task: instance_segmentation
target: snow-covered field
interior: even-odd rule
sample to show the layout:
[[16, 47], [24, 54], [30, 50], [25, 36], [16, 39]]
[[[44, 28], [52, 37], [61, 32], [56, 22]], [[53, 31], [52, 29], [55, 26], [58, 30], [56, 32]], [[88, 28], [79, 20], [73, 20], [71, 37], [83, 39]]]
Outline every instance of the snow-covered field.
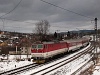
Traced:
[[[9, 58], [9, 60], [4, 60], [3, 62], [0, 62], [0, 73], [3, 72], [13, 69], [23, 66], [33, 63], [34, 62], [28, 61], [26, 60], [27, 56], [26, 55], [22, 55], [21, 58], [25, 59], [25, 61], [15, 61], [16, 57], [19, 57], [19, 55], [15, 56], [16, 55], [10, 55]], [[1, 59], [3, 57], [1, 56], [0, 56]], [[6, 59], [6, 57], [4, 58]]]

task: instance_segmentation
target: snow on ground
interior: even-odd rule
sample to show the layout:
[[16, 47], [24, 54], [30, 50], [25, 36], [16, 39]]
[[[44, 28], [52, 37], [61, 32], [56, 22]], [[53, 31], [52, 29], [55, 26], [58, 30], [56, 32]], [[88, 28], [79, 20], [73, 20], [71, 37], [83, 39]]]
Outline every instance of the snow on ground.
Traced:
[[[21, 55], [21, 58], [25, 59], [25, 61], [15, 61], [16, 57], [15, 55], [10, 55], [9, 58], [9, 60], [5, 60], [2, 62], [0, 62], [0, 73], [3, 72], [13, 69], [23, 66], [33, 63], [34, 62], [27, 61], [26, 59], [26, 55]], [[3, 57], [1, 56], [0, 56], [1, 59]], [[19, 55], [16, 56], [19, 57]], [[6, 58], [6, 57], [5, 56], [5, 58]]]
[[100, 66], [96, 66], [95, 68], [95, 72], [94, 70], [93, 75], [100, 75]]
[[100, 75], [100, 55], [97, 57], [99, 57], [99, 61], [96, 65], [94, 70], [93, 75]]
[[[85, 63], [91, 58], [90, 54], [87, 54], [80, 57], [80, 58], [73, 61], [57, 69], [52, 71], [51, 73], [47, 74], [48, 75], [70, 75], [75, 71], [81, 66], [85, 64], [83, 63]], [[88, 46], [85, 48], [81, 50], [80, 51], [65, 57], [66, 58], [63, 58], [59, 60], [53, 62], [43, 66], [42, 65], [40, 69], [40, 67], [38, 68], [32, 69], [34, 70], [30, 70], [27, 72], [25, 72], [19, 75], [29, 75], [33, 73], [34, 72], [38, 71], [42, 69], [44, 69], [44, 68], [59, 62], [69, 58], [73, 56], [73, 55], [77, 55], [76, 54], [81, 52], [82, 51], [83, 51], [91, 45]], [[54, 67], [58, 66], [56, 65], [57, 66], [52, 66]], [[42, 74], [37, 74], [40, 75]], [[60, 65], [59, 63], [58, 65]], [[64, 62], [63, 61], [63, 63], [64, 63]]]
[[[78, 69], [83, 65], [89, 60], [90, 56], [88, 54], [84, 56], [81, 56], [80, 58], [73, 61], [65, 65], [60, 68], [55, 72], [51, 72], [53, 73], [50, 75], [70, 75]], [[48, 73], [48, 75], [49, 75], [49, 74]]]
[[[88, 54], [81, 56], [80, 58], [73, 61], [61, 67], [56, 70], [53, 71], [49, 74], [48, 75], [50, 75], [50, 74], [53, 75], [71, 75], [71, 73], [73, 73], [75, 71], [81, 66], [89, 60], [89, 58], [90, 58], [92, 57]], [[5, 62], [0, 62], [0, 72], [2, 72], [16, 68], [22, 66], [33, 63], [34, 62], [28, 61], [22, 61], [16, 62], [15, 59], [20, 57], [20, 55], [14, 56], [16, 55], [9, 55], [9, 61]], [[51, 63], [43, 66], [40, 68], [41, 67], [31, 70], [30, 70], [27, 72], [25, 72], [19, 75], [29, 75], [36, 71], [44, 68], [59, 62], [68, 58], [73, 57], [71, 56], [75, 55], [80, 52], [84, 50], [90, 46], [91, 45], [87, 46], [87, 47], [83, 49], [78, 52], [74, 53], [70, 55], [65, 58], [63, 58], [54, 62]], [[95, 70], [93, 74], [94, 75], [100, 75], [100, 66], [95, 68], [99, 68], [99, 70]], [[22, 55], [21, 57], [22, 59], [26, 59], [28, 57], [26, 55]], [[2, 57], [1, 55], [0, 57]], [[90, 64], [91, 66], [91, 63]]]

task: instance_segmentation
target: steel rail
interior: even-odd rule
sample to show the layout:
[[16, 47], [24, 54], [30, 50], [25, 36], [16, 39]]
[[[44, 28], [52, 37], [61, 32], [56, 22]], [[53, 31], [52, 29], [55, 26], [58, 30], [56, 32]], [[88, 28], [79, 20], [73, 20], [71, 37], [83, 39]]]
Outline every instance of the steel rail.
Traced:
[[43, 73], [43, 75], [44, 75], [50, 72], [63, 66], [74, 60], [78, 59], [80, 56], [84, 54], [85, 53], [81, 54], [72, 59], [65, 63], [53, 69], [48, 71], [48, 72]]
[[79, 72], [86, 66], [87, 66], [87, 64], [91, 62], [92, 58], [89, 60], [82, 66], [77, 70], [70, 75], [75, 75]]
[[[16, 68], [17, 69], [10, 70], [2, 73], [0, 73], [0, 75], [15, 75], [15, 74], [20, 74], [22, 72], [26, 71], [26, 70], [28, 71], [28, 70], [30, 70], [30, 69], [34, 69], [34, 68], [40, 67], [46, 64], [50, 64], [48, 62], [44, 64], [38, 65], [38, 64], [36, 64], [34, 65], [34, 64], [30, 64], [25, 66], [22, 66], [22, 67]], [[44, 69], [42, 69], [42, 70], [38, 71], [30, 75], [33, 75], [37, 73], [47, 69], [65, 61], [64, 61], [69, 60], [69, 61], [66, 62], [65, 64], [68, 63], [72, 61], [72, 58], [69, 58], [64, 60], [60, 62], [50, 66]], [[78, 55], [78, 56], [81, 56], [81, 53], [83, 53], [83, 52], [81, 52], [79, 54], [73, 56], [73, 57], [76, 57]], [[50, 71], [46, 72], [47, 73], [50, 72]], [[50, 61], [53, 62], [54, 60]], [[62, 64], [60, 67], [63, 66]], [[76, 59], [76, 58], [73, 58]], [[52, 71], [53, 69], [51, 71]], [[92, 46], [91, 46], [92, 47]], [[90, 48], [90, 47], [89, 48]], [[85, 50], [86, 51], [86, 50]], [[79, 54], [80, 54], [80, 55]], [[58, 68], [58, 67], [57, 67]], [[45, 74], [45, 73], [44, 74]]]
[[20, 72], [31, 67], [33, 67], [37, 66], [37, 64], [33, 65], [35, 64], [30, 64], [28, 65], [27, 65], [17, 68], [4, 72], [0, 73], [0, 75], [12, 75], [16, 73]]
[[[45, 68], [44, 69], [37, 71], [31, 74], [31, 75], [34, 75], [36, 74], [43, 71], [46, 70], [54, 66], [58, 65], [58, 64], [61, 64], [62, 62], [63, 64], [53, 69], [46, 72], [48, 72], [42, 73], [42, 75], [48, 74], [46, 74], [64, 65], [67, 64], [70, 62], [81, 56], [82, 55], [85, 53], [89, 52], [89, 51], [91, 51], [92, 48], [94, 48], [91, 46], [89, 48], [71, 57], [71, 58], [69, 58], [62, 61], [61, 61], [55, 64]], [[65, 63], [63, 63], [64, 61]], [[88, 51], [88, 50], [90, 50]], [[66, 60], [67, 60], [67, 61]], [[66, 61], [66, 62], [65, 62]]]

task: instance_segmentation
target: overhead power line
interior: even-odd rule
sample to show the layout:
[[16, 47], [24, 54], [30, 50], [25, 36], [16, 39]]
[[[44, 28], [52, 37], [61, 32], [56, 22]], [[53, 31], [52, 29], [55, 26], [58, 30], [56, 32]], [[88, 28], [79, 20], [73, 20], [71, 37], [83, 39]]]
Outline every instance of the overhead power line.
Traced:
[[[84, 17], [90, 18], [90, 17], [77, 13], [73, 11], [71, 11], [62, 7], [55, 5], [46, 1], [42, 0], [39, 0], [48, 4], [59, 8], [73, 13]], [[8, 14], [9, 14], [16, 9], [21, 2], [23, 0], [20, 0], [20, 1], [12, 10], [5, 14], [1, 16], [0, 17], [2, 19], [13, 21], [16, 21], [21, 22], [18, 20], [11, 19], [3, 18], [3, 16], [4, 16]], [[36, 23], [26, 22], [22, 22], [25, 23], [34, 24]]]
[[53, 6], [64, 10], [78, 15], [88, 18], [92, 19], [94, 19], [88, 16], [85, 16], [85, 15], [72, 11], [64, 8], [60, 6], [58, 6], [56, 5], [43, 0], [39, 0], [41, 1], [48, 4]]
[[[88, 18], [92, 19], [91, 18], [91, 17], [86, 16], [82, 14], [78, 13], [75, 12], [64, 8], [56, 5], [43, 0], [39, 0], [41, 1], [48, 4], [61, 9], [75, 14]], [[16, 21], [21, 22], [20, 20], [16, 20], [4, 18], [2, 17], [5, 16], [9, 14], [15, 10], [19, 5], [22, 1], [23, 0], [19, 0], [21, 1], [10, 11], [1, 16], [0, 17], [2, 19], [13, 21]], [[25, 23], [31, 24], [35, 24], [37, 23], [27, 22], [22, 22]], [[53, 27], [57, 27], [61, 28], [61, 26], [51, 26]]]
[[13, 9], [1, 16], [0, 17], [2, 20], [2, 17], [9, 14], [15, 10], [19, 5], [22, 1], [22, 0], [19, 1], [19, 2]]

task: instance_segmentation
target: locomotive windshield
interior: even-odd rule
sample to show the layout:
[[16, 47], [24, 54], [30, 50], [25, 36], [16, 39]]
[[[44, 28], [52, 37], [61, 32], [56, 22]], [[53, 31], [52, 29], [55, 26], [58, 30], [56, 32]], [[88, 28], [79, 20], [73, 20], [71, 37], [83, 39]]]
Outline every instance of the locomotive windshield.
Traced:
[[38, 45], [32, 45], [32, 49], [33, 47], [34, 49], [38, 47], [35, 47]]
[[43, 48], [43, 46], [44, 45], [40, 44], [39, 43], [38, 48]]
[[36, 44], [31, 46], [33, 47], [31, 48], [36, 49], [42, 49], [43, 47], [43, 45], [41, 44]]

